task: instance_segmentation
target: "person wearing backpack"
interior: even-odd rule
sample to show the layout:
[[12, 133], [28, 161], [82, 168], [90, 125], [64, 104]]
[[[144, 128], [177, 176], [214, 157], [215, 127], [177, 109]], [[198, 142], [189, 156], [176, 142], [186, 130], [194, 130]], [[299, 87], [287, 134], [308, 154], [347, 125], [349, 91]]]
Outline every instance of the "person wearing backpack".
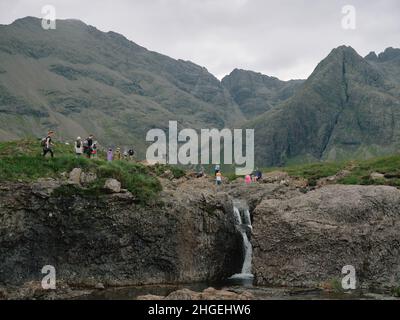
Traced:
[[84, 142], [83, 149], [84, 147], [84, 153], [86, 154], [87, 158], [91, 158], [92, 154], [93, 137], [92, 133]]
[[54, 159], [53, 145], [52, 141], [52, 137], [54, 133], [53, 131], [49, 131], [46, 137], [42, 139], [41, 143], [42, 149], [43, 147], [43, 152], [42, 156], [45, 157], [47, 153], [50, 153], [52, 159], [53, 157]]
[[134, 160], [134, 150], [132, 149], [131, 148], [128, 152], [129, 160], [132, 161]]
[[91, 154], [93, 158], [97, 158], [97, 141], [94, 141], [91, 148]]
[[81, 139], [81, 137], [77, 137], [76, 141], [75, 142], [75, 152], [77, 157], [80, 157], [83, 153], [83, 143]]

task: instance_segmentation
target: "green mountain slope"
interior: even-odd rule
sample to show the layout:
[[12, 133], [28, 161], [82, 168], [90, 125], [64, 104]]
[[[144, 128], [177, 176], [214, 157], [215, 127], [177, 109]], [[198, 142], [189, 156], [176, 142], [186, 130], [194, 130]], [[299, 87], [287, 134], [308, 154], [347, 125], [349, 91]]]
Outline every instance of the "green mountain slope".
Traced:
[[242, 113], [221, 83], [205, 69], [190, 62], [172, 59], [166, 56], [146, 50], [120, 35], [113, 32], [104, 33], [77, 20], [57, 20], [57, 30], [42, 30], [40, 19], [29, 17], [15, 21], [12, 25], [0, 26], [0, 136], [2, 140], [28, 136], [42, 136], [50, 127], [58, 132], [58, 138], [69, 139], [93, 132], [103, 144], [134, 145], [143, 151], [146, 131], [152, 128], [166, 128], [169, 120], [177, 120], [181, 126], [194, 128], [211, 127], [223, 128], [243, 119]]
[[57, 30], [42, 30], [40, 19], [28, 17], [0, 27], [0, 141], [29, 137], [42, 137], [49, 128], [56, 131], [57, 139], [68, 140], [94, 133], [102, 146], [134, 146], [142, 158], [146, 149], [145, 134], [151, 128], [167, 129], [169, 120], [177, 120], [181, 128], [227, 128], [239, 127], [255, 129], [256, 161], [261, 166], [272, 166], [309, 161], [332, 160], [344, 160], [350, 158], [368, 158], [398, 151], [400, 143], [400, 49], [389, 48], [379, 55], [371, 53], [363, 59], [353, 48], [343, 46], [333, 50], [317, 67], [307, 80], [284, 81], [258, 73], [236, 69], [220, 82], [204, 68], [188, 61], [176, 60], [148, 50], [113, 32], [102, 32], [77, 20], [57, 20]]
[[400, 99], [398, 82], [394, 81], [384, 70], [362, 58], [353, 48], [344, 46], [333, 50], [317, 67], [313, 73], [292, 98], [245, 125], [247, 127], [255, 127], [256, 133], [256, 154], [258, 162], [265, 165], [281, 165], [292, 162], [298, 162], [322, 160], [340, 160], [350, 158], [368, 158], [376, 155], [390, 153], [397, 150], [400, 142]]

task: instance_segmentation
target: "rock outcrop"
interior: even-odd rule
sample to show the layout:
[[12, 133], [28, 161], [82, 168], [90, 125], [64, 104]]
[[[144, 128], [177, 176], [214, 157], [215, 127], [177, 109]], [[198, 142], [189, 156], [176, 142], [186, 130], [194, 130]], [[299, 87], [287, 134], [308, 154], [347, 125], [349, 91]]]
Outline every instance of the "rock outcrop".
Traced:
[[324, 283], [343, 278], [342, 268], [347, 265], [355, 266], [358, 287], [380, 288], [395, 287], [400, 284], [400, 192], [397, 188], [382, 186], [350, 186], [330, 185], [287, 200], [272, 199], [265, 200], [254, 210], [253, 233], [253, 269], [256, 285], [313, 287], [317, 287]]
[[32, 185], [21, 183], [0, 183], [0, 286], [19, 286], [32, 281], [41, 281], [44, 276], [41, 272], [43, 266], [50, 265], [55, 266], [57, 280], [72, 286], [76, 285], [92, 287], [102, 283], [105, 287], [115, 285], [134, 285], [158, 283], [174, 283], [221, 280], [237, 272], [241, 268], [242, 260], [241, 252], [242, 240], [234, 225], [230, 196], [224, 193], [217, 194], [215, 189], [207, 191], [196, 185], [191, 188], [166, 189], [158, 202], [151, 205], [137, 204], [131, 193], [91, 194], [73, 184], [51, 180], [42, 180]]
[[245, 291], [240, 293], [228, 290], [217, 290], [210, 287], [201, 292], [197, 292], [187, 289], [183, 289], [175, 291], [166, 296], [167, 297], [151, 295], [139, 296], [136, 300], [254, 300], [255, 298], [253, 294], [249, 292]]

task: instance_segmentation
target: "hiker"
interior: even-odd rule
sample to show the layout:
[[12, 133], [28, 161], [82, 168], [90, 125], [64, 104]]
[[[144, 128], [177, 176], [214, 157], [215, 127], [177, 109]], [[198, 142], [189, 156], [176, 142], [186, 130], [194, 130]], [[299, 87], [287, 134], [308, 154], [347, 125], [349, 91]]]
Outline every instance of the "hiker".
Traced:
[[135, 160], [134, 159], [134, 150], [132, 149], [131, 148], [128, 152], [130, 162], [131, 161]]
[[221, 185], [222, 183], [222, 175], [220, 171], [219, 170], [216, 174], [216, 185]]
[[54, 133], [53, 131], [49, 131], [46, 137], [42, 139], [41, 144], [43, 148], [43, 157], [45, 157], [47, 153], [49, 153], [51, 154], [51, 158], [54, 158], [54, 154], [52, 149], [53, 147], [52, 141], [52, 137]]
[[112, 160], [113, 162], [113, 150], [110, 148], [109, 147], [107, 154], [107, 161], [111, 162]]
[[250, 183], [251, 185], [252, 179], [250, 175], [246, 175], [245, 178], [245, 183], [249, 185]]
[[118, 147], [115, 152], [114, 155], [114, 160], [121, 160], [121, 152], [119, 147]]
[[88, 138], [84, 141], [83, 145], [84, 153], [86, 154], [87, 158], [90, 158], [92, 154], [93, 136], [91, 133]]
[[220, 173], [220, 165], [218, 164], [216, 165], [215, 166], [215, 174], [216, 176], [219, 171]]
[[127, 162], [128, 158], [128, 151], [126, 150], [124, 150], [123, 155], [123, 160], [126, 160]]
[[82, 155], [83, 151], [83, 143], [81, 139], [81, 137], [77, 137], [76, 141], [75, 142], [75, 149], [76, 157], [80, 157]]
[[94, 142], [93, 142], [91, 150], [91, 154], [93, 158], [97, 158], [97, 141], [96, 141]]
[[255, 177], [257, 182], [262, 179], [262, 173], [261, 171], [257, 169], [255, 173]]
[[201, 167], [197, 170], [196, 177], [196, 178], [200, 178], [205, 176], [204, 171], [205, 171], [203, 166], [199, 166]]

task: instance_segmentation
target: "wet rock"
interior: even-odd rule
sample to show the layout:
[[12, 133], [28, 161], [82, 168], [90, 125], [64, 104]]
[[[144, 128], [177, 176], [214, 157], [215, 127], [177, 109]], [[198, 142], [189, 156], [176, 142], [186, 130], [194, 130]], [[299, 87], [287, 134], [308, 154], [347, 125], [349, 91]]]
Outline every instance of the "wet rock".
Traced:
[[105, 181], [104, 188], [105, 190], [111, 193], [119, 193], [121, 190], [121, 184], [118, 180], [114, 179], [108, 179]]
[[233, 291], [223, 290], [217, 290], [213, 288], [208, 288], [201, 292], [197, 292], [187, 289], [183, 289], [175, 291], [166, 296], [166, 297], [150, 295], [139, 296], [137, 299], [140, 300], [254, 300], [255, 298], [253, 294], [247, 291], [242, 292], [238, 293]]
[[102, 283], [98, 283], [95, 285], [95, 289], [104, 290], [105, 288], [104, 284]]

